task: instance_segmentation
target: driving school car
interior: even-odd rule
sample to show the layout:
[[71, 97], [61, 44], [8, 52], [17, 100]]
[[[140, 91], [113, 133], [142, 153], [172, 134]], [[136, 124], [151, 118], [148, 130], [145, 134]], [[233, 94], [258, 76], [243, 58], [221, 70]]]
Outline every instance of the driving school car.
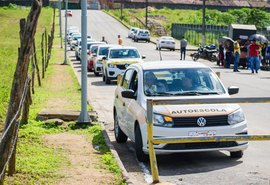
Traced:
[[[221, 98], [231, 97], [230, 95], [238, 93], [239, 88], [235, 87], [229, 87], [227, 91], [224, 86], [215, 73], [208, 67], [200, 63], [188, 61], [184, 62], [174, 61], [160, 61], [158, 62], [148, 62], [131, 65], [126, 69], [121, 81], [118, 85], [115, 92], [114, 109], [114, 128], [116, 141], [120, 143], [127, 141], [127, 138], [135, 142], [135, 147], [136, 155], [139, 161], [148, 161], [147, 127], [146, 120], [147, 120], [146, 105], [147, 99], [170, 100], [192, 99], [196, 103], [196, 99]], [[233, 135], [247, 135], [247, 123], [242, 108], [237, 104], [192, 104], [166, 105], [153, 106], [153, 129], [154, 137], [166, 137], [193, 136], [191, 137], [204, 136]], [[227, 142], [214, 142], [163, 144], [153, 145], [157, 154], [166, 154], [182, 152], [195, 152], [225, 150], [230, 152], [230, 157], [241, 158], [244, 150], [248, 147], [248, 142], [229, 141]]]
[[110, 47], [106, 56], [102, 58], [102, 70], [103, 80], [106, 84], [110, 84], [111, 80], [115, 80], [118, 76], [123, 74], [126, 69], [130, 64], [139, 63], [143, 62], [142, 58], [146, 58], [145, 57], [141, 55], [137, 49], [138, 48], [132, 47], [128, 47], [120, 46], [121, 45], [114, 47]]

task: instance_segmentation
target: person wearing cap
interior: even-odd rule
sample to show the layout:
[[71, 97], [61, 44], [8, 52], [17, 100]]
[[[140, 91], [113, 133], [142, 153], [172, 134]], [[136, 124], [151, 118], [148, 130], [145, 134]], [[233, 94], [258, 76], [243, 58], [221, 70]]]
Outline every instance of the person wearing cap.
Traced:
[[250, 62], [250, 66], [252, 73], [254, 73], [254, 69], [257, 74], [260, 66], [259, 56], [260, 48], [260, 44], [259, 46], [256, 42], [256, 38], [255, 40], [254, 38], [249, 46], [249, 52]]
[[240, 58], [240, 43], [241, 39], [239, 38], [238, 37], [234, 43], [234, 68], [233, 72], [241, 72], [238, 70], [238, 66]]

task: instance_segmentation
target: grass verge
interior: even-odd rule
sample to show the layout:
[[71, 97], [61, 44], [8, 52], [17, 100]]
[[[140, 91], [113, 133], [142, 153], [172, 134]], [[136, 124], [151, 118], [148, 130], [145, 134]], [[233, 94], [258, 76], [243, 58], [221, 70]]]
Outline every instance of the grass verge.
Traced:
[[[105, 143], [100, 125], [96, 125], [91, 127], [77, 128], [74, 123], [69, 123], [64, 126], [49, 125], [42, 121], [37, 121], [36, 118], [38, 112], [45, 108], [57, 108], [75, 110], [80, 110], [80, 87], [78, 82], [72, 69], [69, 65], [60, 65], [63, 58], [63, 50], [59, 49], [60, 42], [58, 29], [56, 29], [54, 44], [50, 64], [46, 72], [45, 79], [42, 80], [42, 87], [35, 87], [35, 93], [33, 96], [33, 102], [30, 110], [29, 123], [21, 126], [19, 132], [17, 151], [16, 174], [12, 177], [6, 177], [5, 182], [8, 184], [22, 185], [27, 184], [56, 184], [65, 178], [65, 174], [61, 174], [60, 171], [66, 167], [72, 168], [69, 160], [66, 155], [67, 151], [63, 149], [57, 149], [47, 145], [43, 140], [44, 135], [56, 134], [65, 132], [68, 133], [75, 133], [81, 135], [85, 135], [94, 148], [98, 151], [97, 157], [100, 161], [98, 166], [96, 166], [96, 170], [101, 169], [111, 172], [115, 178], [111, 184], [120, 185], [125, 184], [122, 178], [121, 171], [111, 153]], [[49, 20], [51, 20], [52, 13], [52, 9], [48, 8], [43, 9], [49, 16]], [[56, 23], [56, 27], [60, 26]], [[56, 17], [57, 22], [58, 22], [58, 18]], [[41, 30], [36, 32], [42, 32]]]

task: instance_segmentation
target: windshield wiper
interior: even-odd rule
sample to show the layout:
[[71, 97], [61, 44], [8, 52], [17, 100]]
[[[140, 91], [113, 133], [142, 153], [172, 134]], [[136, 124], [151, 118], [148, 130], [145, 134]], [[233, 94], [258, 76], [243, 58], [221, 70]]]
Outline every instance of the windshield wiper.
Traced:
[[174, 93], [166, 92], [160, 92], [150, 93], [146, 92], [147, 95], [152, 96], [166, 96], [164, 95], [169, 96], [174, 96], [175, 94]]
[[198, 96], [199, 95], [208, 95], [217, 94], [221, 94], [219, 93], [214, 91], [210, 92], [212, 91], [208, 92], [194, 91], [186, 91], [188, 92], [183, 92], [175, 93], [174, 95], [188, 96], [191, 95], [191, 96], [194, 95]]

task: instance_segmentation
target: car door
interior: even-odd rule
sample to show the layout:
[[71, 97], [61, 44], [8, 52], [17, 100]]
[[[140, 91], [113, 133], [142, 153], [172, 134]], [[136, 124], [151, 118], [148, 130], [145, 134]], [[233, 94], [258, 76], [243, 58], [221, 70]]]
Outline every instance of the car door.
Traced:
[[[125, 106], [125, 107], [123, 111], [125, 122], [127, 129], [128, 134], [131, 140], [132, 139], [133, 141], [134, 129], [134, 123], [135, 125], [137, 111], [139, 110], [138, 107], [137, 98], [135, 99], [131, 99], [125, 98], [124, 100], [123, 98], [123, 102]], [[137, 95], [138, 89], [138, 74], [136, 70], [134, 69], [128, 88], [128, 90], [133, 90], [135, 94], [136, 95]]]
[[122, 130], [124, 133], [128, 133], [128, 132], [127, 119], [126, 121], [127, 115], [126, 105], [128, 101], [128, 99], [127, 98], [123, 98], [121, 94], [121, 92], [128, 89], [129, 88], [131, 79], [133, 75], [134, 70], [133, 69], [130, 69], [126, 70], [123, 76], [123, 78], [118, 91], [116, 92], [117, 110], [119, 125]]

